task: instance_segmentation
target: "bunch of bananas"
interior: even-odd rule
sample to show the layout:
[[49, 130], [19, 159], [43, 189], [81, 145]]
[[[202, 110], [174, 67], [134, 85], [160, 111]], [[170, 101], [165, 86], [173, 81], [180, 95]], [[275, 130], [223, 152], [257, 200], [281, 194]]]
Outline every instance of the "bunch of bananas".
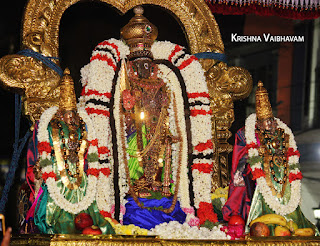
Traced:
[[[298, 228], [297, 224], [291, 220], [287, 221], [286, 218], [280, 215], [276, 214], [267, 214], [259, 217], [252, 221], [251, 222], [249, 226], [251, 227], [254, 223], [259, 222], [261, 222], [267, 225], [272, 224], [277, 225], [278, 229], [274, 230], [277, 237], [278, 231], [282, 233], [278, 234], [282, 236], [287, 236], [291, 235], [296, 236], [314, 236], [316, 231], [312, 228]], [[286, 235], [285, 231], [289, 232]]]

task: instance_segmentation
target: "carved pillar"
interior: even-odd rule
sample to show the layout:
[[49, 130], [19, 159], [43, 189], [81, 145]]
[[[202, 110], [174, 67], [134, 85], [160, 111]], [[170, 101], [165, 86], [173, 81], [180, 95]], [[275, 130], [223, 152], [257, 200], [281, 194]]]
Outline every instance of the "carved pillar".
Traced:
[[206, 74], [210, 96], [211, 108], [213, 112], [212, 125], [213, 138], [216, 145], [215, 157], [218, 164], [214, 170], [212, 191], [219, 187], [224, 187], [228, 185], [229, 181], [228, 155], [233, 149], [231, 145], [226, 141], [231, 137], [231, 133], [229, 130], [234, 120], [234, 108], [233, 101], [244, 98], [248, 96], [252, 89], [252, 78], [248, 71], [242, 68], [236, 67], [229, 67], [223, 62], [217, 62], [210, 60], [203, 60], [202, 64], [206, 70]]

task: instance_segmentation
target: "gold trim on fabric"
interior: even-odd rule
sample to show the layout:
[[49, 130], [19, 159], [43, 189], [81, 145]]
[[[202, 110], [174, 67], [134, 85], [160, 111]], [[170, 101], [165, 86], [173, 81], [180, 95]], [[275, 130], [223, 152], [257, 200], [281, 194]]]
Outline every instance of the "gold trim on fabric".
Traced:
[[59, 133], [59, 129], [53, 127], [52, 130], [53, 147], [54, 147], [55, 154], [58, 170], [60, 174], [63, 184], [72, 190], [78, 189], [81, 183], [83, 174], [84, 164], [84, 154], [87, 146], [87, 142], [86, 139], [87, 135], [85, 131], [82, 142], [80, 149], [78, 153], [79, 161], [79, 166], [80, 172], [76, 182], [75, 183], [71, 183], [67, 175], [67, 173], [65, 169], [65, 161], [62, 156], [60, 144]]

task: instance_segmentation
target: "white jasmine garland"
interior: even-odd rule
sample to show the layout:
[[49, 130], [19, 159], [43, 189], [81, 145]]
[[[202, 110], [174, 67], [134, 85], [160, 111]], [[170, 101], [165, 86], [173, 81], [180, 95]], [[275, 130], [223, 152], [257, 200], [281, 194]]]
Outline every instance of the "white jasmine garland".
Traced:
[[[272, 210], [276, 213], [280, 215], [284, 215], [292, 213], [296, 209], [300, 202], [301, 198], [301, 180], [297, 179], [286, 185], [290, 185], [290, 199], [287, 204], [281, 204], [279, 199], [275, 196], [273, 196], [270, 187], [267, 185], [265, 177], [261, 177], [257, 179], [257, 187], [263, 196], [265, 201]], [[246, 119], [245, 128], [245, 137], [248, 145], [252, 143], [257, 144], [256, 133], [255, 135], [256, 119], [256, 114], [252, 114]], [[285, 133], [289, 135], [289, 148], [291, 148], [295, 151], [297, 150], [297, 146], [292, 132], [287, 125], [277, 118], [275, 118], [279, 127], [284, 130]], [[291, 170], [289, 166], [295, 165], [299, 163], [299, 155], [294, 155], [288, 158], [288, 162], [290, 173], [296, 174], [301, 171], [297, 168]], [[259, 155], [257, 148], [250, 148], [248, 151], [249, 158], [258, 157]], [[251, 166], [253, 171], [257, 169], [262, 169], [262, 163], [258, 162]]]
[[[208, 96], [203, 96], [208, 94], [208, 90], [204, 74], [201, 66], [195, 57], [189, 55], [181, 56], [185, 52], [183, 48], [170, 42], [155, 42], [152, 46], [151, 50], [155, 59], [163, 59], [168, 60], [177, 66], [180, 70], [185, 83], [188, 95], [194, 93], [198, 93], [197, 98], [189, 97], [189, 103], [200, 101], [201, 105], [190, 106], [190, 110], [202, 110], [209, 113], [204, 115], [200, 114], [190, 117], [191, 127], [191, 139], [193, 147], [193, 154], [197, 155], [201, 153], [194, 148], [199, 144], [203, 144], [212, 139], [211, 130], [211, 116]], [[93, 60], [81, 70], [82, 74], [82, 82], [85, 87], [84, 94], [80, 100], [86, 104], [87, 111], [91, 108], [104, 110], [110, 112], [107, 106], [104, 108], [89, 102], [90, 99], [98, 99], [104, 102], [110, 102], [110, 98], [104, 99], [105, 95], [102, 93], [111, 93], [113, 79], [115, 75], [114, 70], [114, 64], [118, 65], [121, 59], [124, 59], [129, 53], [129, 48], [123, 42], [114, 39], [110, 39], [99, 44], [97, 47], [102, 48], [106, 46], [111, 50], [113, 56], [106, 52], [94, 51], [92, 57], [96, 56], [104, 56], [111, 61], [110, 64], [102, 59]], [[160, 73], [158, 75], [163, 78], [175, 95], [177, 109], [178, 121], [179, 126], [182, 132], [183, 143], [180, 150], [178, 144], [173, 144], [172, 149], [172, 159], [177, 160], [178, 151], [182, 151], [182, 158], [180, 180], [181, 181], [178, 197], [182, 207], [186, 208], [190, 208], [189, 194], [188, 186], [189, 187], [187, 160], [186, 128], [184, 114], [184, 104], [180, 84], [174, 73], [164, 65], [159, 64]], [[109, 118], [103, 115], [98, 115], [95, 113], [89, 113], [97, 130], [98, 147], [107, 146], [109, 150], [112, 150], [111, 134]], [[198, 173], [195, 177], [195, 182], [194, 191], [197, 209], [200, 201], [210, 202], [211, 181], [205, 177], [211, 175], [209, 174], [200, 172], [195, 169]], [[120, 202], [122, 206], [126, 202], [123, 198], [128, 189], [127, 180], [124, 173], [123, 158], [129, 158], [127, 154], [122, 152], [122, 147], [118, 145]], [[120, 93], [117, 85], [114, 97], [114, 117], [116, 125], [117, 139], [121, 139], [119, 134], [121, 127], [119, 124], [120, 116], [119, 111]], [[168, 109], [169, 115], [169, 125], [170, 129], [174, 134], [176, 126], [175, 126], [173, 109], [171, 104]], [[207, 164], [212, 165], [213, 161], [212, 158], [195, 158], [192, 163], [201, 164]], [[104, 207], [107, 208], [114, 206], [114, 192], [111, 191]], [[110, 168], [112, 174], [113, 172], [113, 157], [111, 152], [107, 157], [110, 162]], [[204, 155], [209, 155], [213, 153], [212, 147], [200, 152]], [[108, 178], [111, 187], [113, 183], [113, 174]], [[177, 167], [173, 165], [173, 175], [176, 174]], [[106, 156], [100, 154], [100, 160], [105, 160]], [[97, 90], [95, 94], [89, 93], [89, 90]], [[179, 164], [175, 160], [174, 164]], [[115, 61], [113, 57], [117, 57]]]
[[[190, 109], [210, 111], [209, 98], [201, 96], [204, 92], [208, 94], [207, 84], [201, 64], [193, 57], [185, 53], [183, 48], [168, 41], [160, 42], [160, 41], [153, 44], [151, 50], [156, 60], [157, 59], [168, 59], [179, 68], [185, 82], [187, 93], [200, 93], [197, 98], [188, 97], [189, 104], [197, 100], [203, 103], [202, 105], [191, 106]], [[193, 154], [198, 155], [200, 153], [195, 150], [195, 146], [200, 143], [206, 143], [207, 141], [212, 139], [211, 124], [211, 114], [204, 115], [190, 116], [191, 130], [191, 138], [193, 149]], [[204, 190], [211, 190], [211, 180], [205, 179], [206, 173], [200, 173], [197, 169], [193, 170], [194, 184], [195, 207], [199, 208], [199, 202], [211, 202], [210, 197], [210, 192], [204, 192]], [[197, 162], [194, 158], [193, 163], [213, 164], [212, 158], [209, 159], [203, 159], [203, 161]], [[214, 153], [212, 148], [204, 151], [204, 154], [210, 154]], [[190, 63], [184, 67], [183, 66], [188, 60]], [[202, 181], [204, 180], [208, 181], [205, 183]], [[184, 57], [180, 55], [184, 53]], [[194, 172], [199, 172], [195, 174]]]
[[58, 110], [58, 108], [59, 107], [55, 106], [44, 111], [42, 115], [41, 116], [39, 123], [39, 129], [46, 129], [44, 130], [38, 131], [37, 137], [39, 142], [46, 142], [49, 138], [49, 134], [47, 130], [47, 128], [51, 120], [55, 114]]
[[[90, 206], [95, 199], [96, 194], [96, 190], [97, 178], [93, 175], [88, 175], [87, 180], [86, 194], [84, 198], [80, 201], [76, 203], [72, 203], [67, 200], [60, 192], [60, 188], [57, 187], [57, 182], [54, 177], [47, 178], [46, 182], [48, 189], [49, 195], [54, 201], [57, 206], [66, 211], [73, 214], [77, 214], [86, 209]], [[59, 107], [53, 107], [46, 110], [42, 115], [40, 119], [38, 131], [38, 135], [37, 135], [39, 143], [41, 142], [50, 143], [48, 131], [48, 126], [51, 120], [57, 111]], [[86, 112], [82, 109], [78, 109], [79, 116], [81, 117], [86, 124], [87, 128], [88, 136], [88, 141], [95, 139], [95, 133], [94, 128], [90, 119]], [[51, 166], [49, 165], [42, 168], [42, 174], [54, 172], [52, 164]], [[88, 168], [94, 168], [98, 169], [102, 167], [98, 165], [98, 162], [88, 162]], [[88, 153], [97, 153], [97, 147], [90, 144], [88, 148]], [[45, 155], [41, 155], [40, 161], [43, 160], [43, 156], [47, 156], [45, 158], [51, 161], [50, 154], [48, 153]], [[84, 175], [83, 179], [87, 178]]]
[[[176, 177], [178, 165], [180, 165], [180, 181], [178, 193], [178, 200], [181, 202], [181, 208], [190, 207], [190, 202], [189, 189], [185, 189], [181, 187], [188, 187], [188, 164], [187, 153], [188, 149], [187, 142], [187, 133], [185, 120], [184, 107], [181, 88], [178, 80], [175, 74], [171, 72], [169, 68], [164, 65], [159, 65], [159, 70], [158, 76], [164, 80], [172, 93], [172, 99], [170, 103], [172, 104], [172, 109], [169, 115], [169, 125], [170, 129], [174, 128], [174, 131], [172, 133], [176, 132], [175, 137], [178, 134], [177, 129], [178, 126], [175, 126], [175, 122], [177, 117], [177, 122], [181, 131], [181, 149], [178, 151], [172, 151], [172, 155], [175, 162], [172, 162], [172, 168], [174, 171], [174, 184], [176, 184]], [[178, 161], [179, 151], [181, 151], [181, 155], [182, 159], [180, 164]], [[176, 105], [177, 115], [175, 115], [174, 110], [174, 99]], [[179, 144], [176, 144], [177, 148], [179, 148]]]
[[95, 176], [89, 175], [88, 178], [88, 184], [85, 197], [80, 201], [76, 203], [72, 203], [70, 202], [61, 194], [59, 189], [54, 178], [48, 178], [46, 182], [50, 196], [54, 201], [56, 205], [57, 205], [62, 209], [68, 212], [73, 214], [77, 214], [84, 210], [85, 210], [91, 205], [95, 198], [95, 194], [97, 179]]
[[[84, 96], [83, 94], [79, 100], [85, 104], [86, 109], [99, 109], [107, 114], [110, 110], [108, 107], [94, 104], [89, 102], [90, 99], [95, 99], [106, 103], [110, 103], [110, 97], [106, 96], [109, 92], [111, 97], [112, 81], [115, 75], [115, 69], [105, 60], [96, 59], [92, 61], [81, 70], [82, 83], [85, 88]], [[106, 147], [110, 152], [106, 154], [100, 154], [98, 159], [108, 162], [107, 166], [110, 170], [110, 175], [99, 180], [97, 204], [100, 211], [110, 212], [114, 217], [114, 209], [112, 209], [115, 203], [113, 179], [113, 166], [114, 164], [112, 152], [112, 134], [111, 132], [109, 116], [101, 114], [89, 113], [96, 128], [97, 133], [98, 147]], [[118, 62], [129, 54], [129, 49], [121, 40], [111, 39], [98, 44], [97, 48], [106, 48], [114, 54], [112, 56], [109, 52], [101, 51], [93, 51], [91, 59], [92, 59], [99, 54], [108, 58], [115, 67]], [[121, 188], [123, 185], [120, 185], [120, 190]]]

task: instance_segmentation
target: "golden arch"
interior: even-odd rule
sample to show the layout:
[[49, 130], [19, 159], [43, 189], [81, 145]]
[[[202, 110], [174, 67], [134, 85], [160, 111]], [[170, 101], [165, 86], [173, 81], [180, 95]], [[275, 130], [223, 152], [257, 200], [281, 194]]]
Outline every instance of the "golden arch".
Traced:
[[[206, 51], [212, 51], [222, 53], [224, 52], [224, 47], [218, 26], [211, 12], [204, 1], [196, 1], [190, 0], [186, 1], [180, 0], [176, 1], [164, 0], [127, 0], [122, 1], [116, 0], [99, 0], [116, 8], [123, 14], [137, 5], [146, 4], [150, 4], [160, 6], [168, 10], [176, 16], [184, 27], [186, 31], [186, 36], [192, 53], [196, 53]], [[30, 0], [27, 5], [23, 23], [22, 38], [24, 46], [36, 48], [41, 52], [51, 53], [52, 56], [58, 56], [59, 39], [59, 26], [61, 18], [65, 10], [80, 0]]]
[[[215, 145], [215, 161], [213, 179], [213, 189], [228, 185], [228, 155], [233, 148], [227, 141], [231, 134], [229, 130], [234, 119], [233, 101], [247, 96], [252, 88], [252, 79], [247, 70], [237, 67], [228, 67], [225, 63], [212, 60], [201, 60], [206, 76], [211, 99], [211, 107], [213, 112], [212, 123], [213, 141]], [[0, 81], [2, 86], [15, 91], [23, 96], [24, 112], [33, 123], [38, 120], [45, 109], [58, 104], [59, 92], [59, 75], [38, 60], [21, 55], [9, 55], [0, 59]], [[224, 47], [218, 26], [210, 10], [204, 0], [101, 0], [99, 1], [111, 5], [123, 14], [137, 5], [149, 4], [159, 6], [171, 12], [179, 21], [184, 28], [186, 38], [192, 54], [207, 51], [224, 53]], [[22, 31], [22, 49], [28, 48], [40, 53], [45, 56], [59, 56], [59, 26], [63, 13], [71, 6], [81, 0], [29, 0], [25, 9]]]

